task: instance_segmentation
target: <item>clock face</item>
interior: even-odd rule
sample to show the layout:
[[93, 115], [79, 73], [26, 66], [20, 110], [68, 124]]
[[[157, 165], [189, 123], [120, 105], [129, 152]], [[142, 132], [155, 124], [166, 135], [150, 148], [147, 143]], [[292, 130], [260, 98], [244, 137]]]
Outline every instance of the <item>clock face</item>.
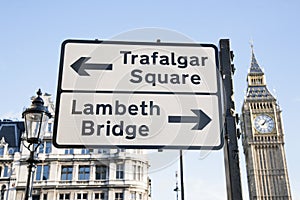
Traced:
[[273, 118], [268, 115], [262, 114], [263, 115], [258, 115], [254, 120], [255, 129], [259, 132], [262, 133], [269, 133], [273, 131], [271, 130], [273, 130], [275, 126], [275, 122], [274, 122]]

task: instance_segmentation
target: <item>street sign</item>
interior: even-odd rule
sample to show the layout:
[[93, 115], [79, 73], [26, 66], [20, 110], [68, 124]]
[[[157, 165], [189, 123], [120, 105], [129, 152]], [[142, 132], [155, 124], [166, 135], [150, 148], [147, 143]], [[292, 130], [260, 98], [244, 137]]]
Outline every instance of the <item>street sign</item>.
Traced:
[[161, 43], [105, 41], [65, 40], [62, 45], [56, 102], [54, 133], [54, 144], [58, 147], [111, 147], [140, 148], [159, 148], [220, 149], [223, 145], [222, 131], [223, 117], [220, 78], [218, 66], [218, 49], [211, 44]]

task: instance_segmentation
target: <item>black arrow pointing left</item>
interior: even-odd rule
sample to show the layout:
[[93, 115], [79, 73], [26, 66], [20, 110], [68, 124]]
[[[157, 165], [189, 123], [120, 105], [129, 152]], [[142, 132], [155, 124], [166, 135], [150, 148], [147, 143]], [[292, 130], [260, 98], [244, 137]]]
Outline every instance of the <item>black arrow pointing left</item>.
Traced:
[[71, 66], [71, 68], [81, 76], [89, 76], [89, 74], [85, 71], [88, 70], [112, 70], [112, 64], [105, 64], [91, 63], [87, 63], [87, 61], [92, 57], [80, 57], [79, 59], [74, 62]]

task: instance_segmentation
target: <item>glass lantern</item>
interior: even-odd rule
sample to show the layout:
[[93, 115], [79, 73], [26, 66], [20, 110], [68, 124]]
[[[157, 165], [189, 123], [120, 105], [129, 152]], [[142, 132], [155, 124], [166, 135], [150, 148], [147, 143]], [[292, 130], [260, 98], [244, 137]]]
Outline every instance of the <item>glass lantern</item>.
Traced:
[[47, 124], [48, 124], [48, 120], [52, 117], [50, 112], [48, 111], [47, 107], [44, 106], [44, 102], [42, 98], [40, 97], [42, 93], [40, 89], [37, 93], [38, 96], [32, 101], [32, 105], [28, 108], [22, 113], [22, 117], [25, 118], [25, 129], [26, 127], [25, 137], [26, 141], [31, 144], [39, 144], [42, 139], [45, 133]]

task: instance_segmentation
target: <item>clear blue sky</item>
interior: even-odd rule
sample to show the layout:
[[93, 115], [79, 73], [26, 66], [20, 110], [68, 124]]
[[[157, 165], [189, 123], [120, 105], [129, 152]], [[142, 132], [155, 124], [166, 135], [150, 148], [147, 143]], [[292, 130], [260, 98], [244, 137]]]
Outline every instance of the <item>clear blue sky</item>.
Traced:
[[[299, 80], [300, 71], [299, 67], [300, 23], [300, 4], [297, 0], [275, 1], [214, 1], [167, 1], [138, 1], [134, 0], [128, 1], [69, 1], [32, 1], [0, 1], [0, 25], [1, 29], [0, 46], [0, 75], [1, 93], [0, 118], [21, 118], [22, 109], [30, 104], [29, 99], [39, 87], [44, 91], [55, 95], [56, 91], [61, 42], [67, 39], [109, 39], [131, 30], [152, 27], [176, 31], [187, 36], [196, 42], [217, 44], [220, 38], [229, 38], [235, 54], [235, 61], [236, 72], [234, 77], [237, 112], [240, 112], [246, 86], [246, 77], [250, 62], [250, 46], [249, 41], [253, 40], [256, 57], [259, 63], [265, 70], [268, 87], [278, 99], [283, 112], [287, 160], [293, 199], [300, 199], [300, 180], [298, 147], [300, 139], [299, 128], [300, 99]], [[185, 170], [186, 198], [190, 200], [207, 199], [225, 199], [226, 191], [223, 158], [223, 151], [211, 152], [207, 157], [206, 152], [198, 152], [194, 151], [186, 154], [185, 159]], [[164, 199], [176, 199], [173, 190], [175, 186], [175, 172], [179, 166], [175, 158], [168, 162], [168, 151], [159, 156], [154, 152], [156, 162], [150, 170], [150, 176], [153, 180], [153, 200]], [[244, 198], [248, 200], [244, 159], [241, 145], [240, 152]], [[177, 154], [176, 151], [169, 154]]]

